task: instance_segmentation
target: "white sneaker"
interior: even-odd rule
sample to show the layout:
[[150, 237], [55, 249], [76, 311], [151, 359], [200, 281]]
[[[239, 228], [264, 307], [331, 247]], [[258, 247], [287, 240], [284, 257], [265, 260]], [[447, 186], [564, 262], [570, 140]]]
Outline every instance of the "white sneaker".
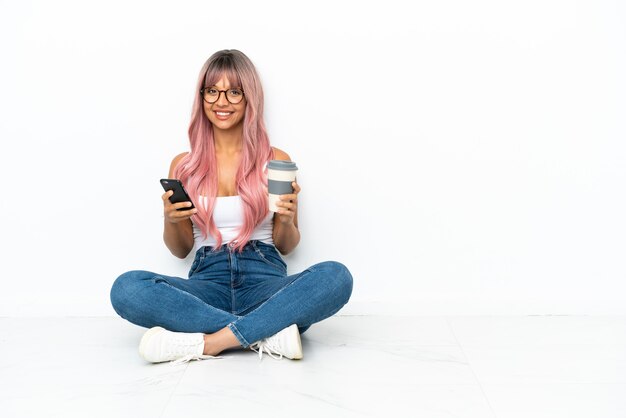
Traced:
[[173, 364], [178, 364], [187, 362], [191, 360], [199, 360], [216, 357], [205, 355], [203, 354], [204, 344], [204, 338], [202, 333], [186, 333], [169, 331], [161, 327], [153, 327], [144, 333], [139, 346], [139, 354], [146, 360], [153, 363], [157, 363], [176, 360]]
[[259, 353], [259, 358], [262, 358], [264, 352], [268, 354], [271, 357], [277, 359], [282, 359], [283, 356], [287, 358], [297, 360], [302, 359], [303, 356], [300, 335], [297, 325], [293, 324], [274, 335], [265, 339], [258, 341], [250, 346], [251, 349]]

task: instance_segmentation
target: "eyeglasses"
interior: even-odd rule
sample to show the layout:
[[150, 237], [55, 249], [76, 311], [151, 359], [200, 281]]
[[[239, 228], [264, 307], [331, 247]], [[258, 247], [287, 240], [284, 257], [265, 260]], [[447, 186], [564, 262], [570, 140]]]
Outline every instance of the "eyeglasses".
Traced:
[[213, 86], [211, 87], [205, 87], [200, 90], [200, 92], [207, 103], [212, 104], [218, 101], [221, 93], [225, 93], [225, 96], [228, 102], [232, 104], [237, 104], [241, 102], [244, 97], [244, 93], [242, 89], [237, 88], [225, 90], [219, 90]]

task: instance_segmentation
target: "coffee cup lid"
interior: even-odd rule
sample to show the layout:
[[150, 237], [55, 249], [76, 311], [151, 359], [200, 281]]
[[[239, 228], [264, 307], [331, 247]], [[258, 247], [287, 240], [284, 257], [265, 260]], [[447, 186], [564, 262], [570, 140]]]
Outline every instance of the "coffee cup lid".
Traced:
[[280, 160], [270, 160], [268, 163], [267, 168], [270, 169], [276, 170], [291, 171], [297, 171], [297, 167], [295, 162]]

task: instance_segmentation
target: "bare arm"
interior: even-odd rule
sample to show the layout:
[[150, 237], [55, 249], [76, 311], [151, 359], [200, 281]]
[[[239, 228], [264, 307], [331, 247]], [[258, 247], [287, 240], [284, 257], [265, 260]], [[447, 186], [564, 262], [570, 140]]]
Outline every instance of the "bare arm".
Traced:
[[[178, 211], [177, 208], [183, 208], [191, 205], [187, 202], [183, 202], [172, 204], [169, 199], [173, 192], [169, 191], [162, 195], [164, 207], [164, 228], [163, 237], [165, 244], [172, 254], [180, 258], [184, 258], [189, 254], [193, 247], [194, 241], [192, 223], [190, 217], [196, 213], [196, 209]], [[187, 153], [183, 153], [174, 158], [171, 164], [168, 178], [174, 178], [173, 174], [176, 167], [179, 162]]]
[[[297, 196], [301, 189], [297, 183], [293, 181], [294, 194], [281, 195], [280, 200], [277, 204], [279, 211], [275, 213], [274, 217], [273, 238], [274, 244], [281, 254], [285, 255], [294, 250], [300, 241], [300, 233], [298, 228], [297, 211]], [[290, 161], [290, 157], [284, 152], [275, 148], [275, 158], [281, 160]]]

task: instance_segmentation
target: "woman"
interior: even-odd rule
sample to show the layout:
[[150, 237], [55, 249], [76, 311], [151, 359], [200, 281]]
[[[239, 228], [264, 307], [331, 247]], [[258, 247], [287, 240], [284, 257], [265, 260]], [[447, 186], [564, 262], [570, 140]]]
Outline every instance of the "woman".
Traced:
[[187, 280], [144, 271], [132, 271], [122, 274], [111, 287], [111, 301], [116, 313], [131, 322], [149, 329], [141, 339], [139, 352], [147, 360], [154, 363], [175, 360], [180, 362], [213, 357], [225, 350], [240, 347], [254, 349], [261, 357], [264, 352], [276, 358], [302, 359], [300, 334], [316, 323], [338, 312], [348, 302], [352, 289], [352, 278], [345, 266], [336, 262], [325, 262], [315, 265], [296, 275], [287, 275], [286, 265], [281, 256], [294, 250], [300, 239], [297, 216], [299, 185], [293, 181], [293, 193], [280, 196], [277, 212], [268, 212], [267, 167], [268, 160], [290, 160], [288, 153], [270, 146], [263, 119], [263, 92], [256, 69], [247, 56], [236, 50], [224, 50], [211, 55], [200, 72], [189, 130], [191, 152], [177, 155], [170, 165], [169, 178], [181, 179], [195, 205], [192, 210], [190, 202], [170, 203], [171, 191], [163, 194], [164, 214], [164, 243], [176, 257], [185, 258], [193, 249], [197, 250]]

